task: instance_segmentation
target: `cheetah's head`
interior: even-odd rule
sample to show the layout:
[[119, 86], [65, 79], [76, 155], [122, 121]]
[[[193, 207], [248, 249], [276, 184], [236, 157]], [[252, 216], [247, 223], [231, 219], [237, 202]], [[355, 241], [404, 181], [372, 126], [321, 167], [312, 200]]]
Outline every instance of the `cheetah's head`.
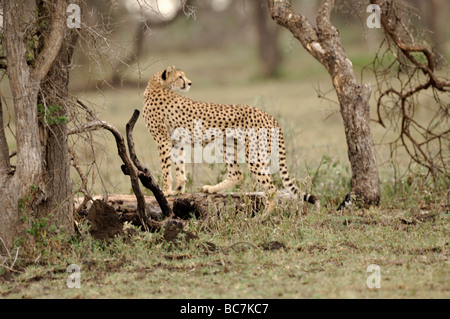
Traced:
[[182, 70], [178, 69], [174, 66], [170, 66], [163, 71], [161, 75], [161, 84], [172, 90], [176, 90], [184, 92], [188, 92], [192, 83], [186, 76]]

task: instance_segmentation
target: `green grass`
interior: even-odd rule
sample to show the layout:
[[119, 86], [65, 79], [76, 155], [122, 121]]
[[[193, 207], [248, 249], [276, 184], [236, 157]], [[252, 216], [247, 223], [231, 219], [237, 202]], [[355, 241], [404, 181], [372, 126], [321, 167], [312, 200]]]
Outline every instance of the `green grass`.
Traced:
[[[303, 214], [299, 211], [285, 208], [265, 217], [252, 217], [232, 211], [222, 213], [220, 218], [211, 215], [206, 221], [191, 220], [187, 222], [186, 229], [197, 234], [200, 238], [186, 242], [181, 239], [176, 244], [164, 242], [160, 233], [151, 234], [140, 232], [129, 238], [117, 238], [109, 244], [97, 242], [87, 234], [70, 244], [50, 239], [37, 262], [19, 258], [16, 268], [19, 272], [6, 281], [3, 277], [0, 288], [0, 296], [7, 298], [99, 298], [107, 297], [140, 298], [450, 298], [448, 258], [449, 213], [436, 206], [427, 212], [433, 218], [421, 219], [416, 213], [394, 209], [376, 209], [349, 211], [339, 214], [327, 212]], [[81, 267], [80, 289], [68, 289], [66, 283], [69, 275], [66, 271], [67, 266], [74, 263]], [[381, 270], [381, 288], [370, 289], [365, 285], [369, 275], [366, 271], [370, 264], [377, 264]], [[283, 243], [282, 248], [267, 251], [267, 244], [273, 242]]]

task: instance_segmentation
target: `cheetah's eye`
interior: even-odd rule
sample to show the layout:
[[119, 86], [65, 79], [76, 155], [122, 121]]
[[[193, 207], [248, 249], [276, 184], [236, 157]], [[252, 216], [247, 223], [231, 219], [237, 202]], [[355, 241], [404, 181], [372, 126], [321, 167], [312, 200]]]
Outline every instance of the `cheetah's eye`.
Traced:
[[180, 76], [178, 77], [181, 79], [184, 77]]

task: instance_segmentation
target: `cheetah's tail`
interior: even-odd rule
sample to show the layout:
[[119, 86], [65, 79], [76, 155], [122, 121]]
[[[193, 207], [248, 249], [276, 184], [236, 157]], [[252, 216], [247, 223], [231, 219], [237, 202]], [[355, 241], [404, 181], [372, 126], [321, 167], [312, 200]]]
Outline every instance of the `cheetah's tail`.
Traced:
[[296, 196], [300, 196], [304, 201], [314, 205], [318, 208], [320, 208], [320, 202], [318, 198], [314, 195], [302, 192], [298, 189], [290, 178], [289, 175], [286, 162], [286, 152], [283, 134], [280, 130], [279, 135], [279, 167], [282, 181], [285, 188], [292, 194]]

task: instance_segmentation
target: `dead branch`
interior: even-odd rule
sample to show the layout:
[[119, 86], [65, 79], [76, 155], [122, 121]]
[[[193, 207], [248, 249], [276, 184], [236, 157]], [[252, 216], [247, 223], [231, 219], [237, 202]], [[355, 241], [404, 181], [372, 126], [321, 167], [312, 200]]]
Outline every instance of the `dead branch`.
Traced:
[[69, 154], [70, 152], [72, 165], [74, 167], [81, 179], [81, 185], [79, 189], [74, 193], [81, 192], [84, 194], [84, 199], [83, 201], [75, 211], [75, 214], [78, 214], [82, 208], [86, 205], [89, 200], [93, 200], [91, 196], [87, 190], [87, 186], [88, 180], [86, 175], [80, 165], [79, 166], [78, 158], [75, 152], [71, 149], [69, 149]]
[[[448, 103], [444, 101], [449, 97], [450, 89], [450, 80], [438, 76], [435, 65], [435, 57], [430, 47], [425, 44], [417, 44], [420, 35], [412, 33], [409, 25], [403, 21], [403, 17], [399, 14], [401, 3], [389, 0], [371, 0], [370, 2], [381, 7], [381, 21], [385, 34], [385, 38], [378, 51], [372, 67], [376, 78], [378, 90], [377, 95], [377, 122], [386, 128], [395, 130], [397, 137], [390, 142], [392, 158], [396, 149], [403, 148], [410, 157], [412, 161], [426, 168], [431, 175], [435, 178], [436, 173], [448, 173], [450, 141], [450, 131], [446, 125], [450, 118]], [[429, 121], [419, 120], [416, 114], [417, 107], [424, 107], [419, 104], [419, 97], [426, 94], [428, 97], [431, 89], [434, 100], [434, 104], [431, 111], [435, 113]], [[393, 87], [392, 83], [399, 83], [399, 86]]]
[[139, 216], [141, 219], [142, 225], [148, 225], [148, 219], [145, 213], [145, 203], [143, 195], [139, 185], [138, 174], [136, 169], [133, 165], [127, 154], [124, 139], [119, 131], [115, 127], [104, 121], [95, 120], [76, 127], [68, 130], [68, 135], [74, 134], [101, 129], [105, 129], [111, 132], [116, 140], [116, 144], [118, 149], [118, 154], [122, 160], [126, 168], [127, 173], [130, 177], [131, 182], [134, 193], [137, 199], [137, 209]]
[[135, 110], [132, 117], [126, 126], [126, 130], [128, 147], [131, 159], [138, 171], [138, 176], [141, 182], [144, 186], [152, 191], [160, 206], [164, 217], [170, 217], [172, 214], [172, 210], [168, 203], [168, 202], [161, 189], [153, 177], [149, 169], [142, 164], [138, 159], [136, 155], [132, 133], [135, 124], [139, 116], [140, 112], [137, 110]]
[[[127, 153], [124, 139], [119, 131], [113, 126], [106, 122], [97, 119], [68, 130], [68, 135], [91, 131], [101, 129], [105, 129], [111, 132], [115, 138], [118, 151], [120, 157], [124, 163], [121, 167], [123, 173], [130, 176], [132, 186], [135, 196], [137, 202], [136, 209], [140, 220], [140, 224], [152, 230], [158, 229], [174, 218], [172, 208], [163, 193], [161, 189], [155, 181], [149, 169], [144, 166], [139, 160], [136, 155], [132, 133], [135, 124], [140, 114], [136, 109], [126, 126], [126, 130], [129, 155]], [[163, 223], [152, 220], [147, 217], [145, 199], [139, 185], [139, 180], [147, 188], [153, 192], [157, 201], [162, 214], [162, 218], [166, 219]], [[86, 204], [86, 195], [81, 205], [79, 205], [78, 210]], [[85, 110], [89, 109], [81, 103], [79, 103]], [[89, 114], [94, 117], [92, 113]]]
[[[396, 14], [396, 10], [393, 9], [394, 3], [389, 1], [371, 0], [371, 4], [376, 4], [383, 8], [381, 16], [381, 23], [387, 36], [392, 40], [395, 45], [411, 63], [421, 70], [430, 77], [430, 84], [434, 86], [437, 90], [445, 91], [445, 88], [450, 88], [450, 82], [442, 81], [435, 75], [435, 57], [431, 49], [424, 45], [407, 45], [403, 40], [396, 26], [397, 24], [401, 24], [404, 30], [411, 36], [411, 33], [401, 18]], [[416, 56], [411, 53], [422, 53], [426, 58], [427, 64], [420, 62]], [[395, 24], [391, 22], [395, 20]]]

